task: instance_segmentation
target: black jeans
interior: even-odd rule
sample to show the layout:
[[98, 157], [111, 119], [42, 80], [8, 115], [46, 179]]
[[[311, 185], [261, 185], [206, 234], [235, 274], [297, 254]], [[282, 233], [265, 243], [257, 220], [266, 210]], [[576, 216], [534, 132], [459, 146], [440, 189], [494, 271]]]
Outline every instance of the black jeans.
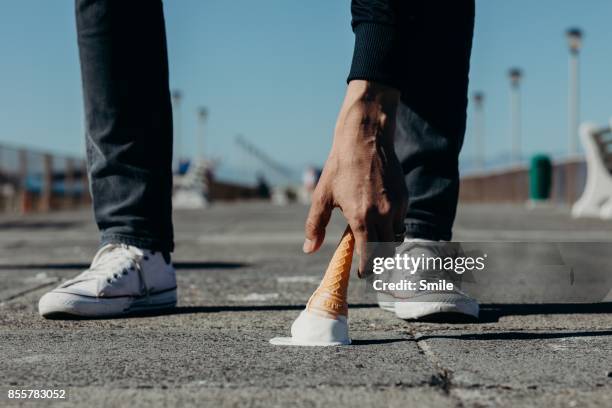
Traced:
[[173, 235], [171, 202], [172, 184], [172, 117], [169, 90], [166, 42], [161, 0], [76, 0], [76, 14], [86, 119], [87, 157], [95, 217], [102, 236], [102, 243], [119, 242], [154, 250], [173, 251]]
[[459, 169], [458, 160], [465, 133], [469, 68], [474, 24], [474, 1], [416, 1], [412, 0], [411, 15], [410, 23], [403, 28], [412, 40], [409, 46], [411, 55], [403, 60], [406, 65], [402, 67], [401, 101], [397, 115], [396, 152], [403, 168], [408, 194], [408, 209], [405, 221], [408, 236], [437, 240], [450, 240], [457, 207], [459, 188]]
[[[162, 4], [160, 0], [76, 0], [76, 13], [86, 119], [87, 154], [95, 217], [104, 243], [119, 242], [154, 250], [173, 251], [173, 237], [171, 197], [172, 193], [172, 118], [168, 79], [167, 54]], [[456, 210], [459, 183], [458, 156], [463, 140], [467, 99], [467, 81], [473, 24], [473, 9], [460, 16], [456, 14], [445, 16], [436, 15], [436, 24], [430, 24], [433, 11], [424, 8], [420, 16], [416, 16], [413, 22], [414, 38], [414, 63], [407, 67], [398, 116], [396, 149], [404, 170], [409, 194], [409, 203], [406, 224], [408, 235], [428, 239], [450, 239]]]

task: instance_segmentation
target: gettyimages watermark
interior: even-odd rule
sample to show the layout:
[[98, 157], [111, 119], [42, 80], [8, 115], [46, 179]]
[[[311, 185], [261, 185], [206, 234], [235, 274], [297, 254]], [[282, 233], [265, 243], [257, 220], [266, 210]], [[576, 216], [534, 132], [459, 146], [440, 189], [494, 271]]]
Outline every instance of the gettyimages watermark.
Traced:
[[375, 292], [388, 294], [400, 300], [409, 300], [423, 292], [455, 292], [461, 289], [463, 277], [467, 273], [469, 277], [473, 271], [483, 271], [486, 267], [487, 253], [466, 255], [458, 243], [434, 243], [421, 241], [399, 244], [379, 243], [369, 247], [370, 253], [367, 275], [370, 288]]
[[[475, 257], [449, 253], [445, 255], [435, 255], [427, 254], [417, 246], [417, 250], [406, 250], [391, 257], [387, 256], [374, 256], [371, 262], [373, 275], [378, 275], [394, 273], [402, 279], [395, 281], [387, 282], [383, 279], [373, 279], [372, 284], [373, 289], [377, 291], [416, 291], [420, 290], [427, 291], [451, 291], [455, 290], [457, 278], [450, 274], [462, 275], [473, 270], [481, 271], [485, 269], [485, 262], [487, 254]], [[448, 280], [443, 277], [440, 272], [448, 274]]]
[[369, 243], [368, 248], [368, 266], [365, 272], [365, 295], [372, 294], [390, 296], [395, 301], [408, 301], [423, 300], [420, 295], [433, 292], [442, 293], [461, 292], [477, 298], [483, 302], [581, 303], [590, 302], [612, 301], [612, 242], [437, 242], [416, 241], [401, 243]]

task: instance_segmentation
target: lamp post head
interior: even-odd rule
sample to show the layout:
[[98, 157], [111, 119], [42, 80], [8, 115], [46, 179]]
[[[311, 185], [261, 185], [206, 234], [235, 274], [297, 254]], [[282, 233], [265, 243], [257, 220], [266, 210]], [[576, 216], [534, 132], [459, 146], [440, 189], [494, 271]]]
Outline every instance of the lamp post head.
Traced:
[[481, 107], [484, 101], [484, 93], [479, 91], [473, 93], [473, 100], [475, 104], [477, 107]]
[[514, 68], [509, 69], [508, 74], [511, 84], [514, 87], [518, 87], [523, 76], [523, 73], [521, 69], [516, 67]]
[[582, 42], [583, 34], [581, 29], [575, 28], [571, 28], [566, 31], [566, 36], [568, 43], [569, 49], [572, 54], [577, 54], [582, 46]]
[[182, 92], [179, 90], [173, 90], [171, 93], [171, 97], [173, 102], [175, 103], [179, 103], [181, 101], [182, 97]]
[[208, 114], [208, 110], [204, 107], [200, 107], [197, 111], [198, 118], [201, 120], [205, 120], [207, 118]]

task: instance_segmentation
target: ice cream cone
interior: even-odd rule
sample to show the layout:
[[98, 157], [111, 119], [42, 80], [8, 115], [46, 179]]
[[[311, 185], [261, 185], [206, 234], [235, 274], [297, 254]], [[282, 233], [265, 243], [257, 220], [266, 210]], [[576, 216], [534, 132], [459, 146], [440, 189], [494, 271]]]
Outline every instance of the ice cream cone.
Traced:
[[350, 227], [347, 227], [337, 248], [329, 264], [322, 280], [319, 286], [315, 291], [307, 303], [306, 310], [329, 318], [336, 319], [340, 316], [348, 317], [348, 310], [347, 295], [355, 240]]
[[324, 346], [350, 344], [348, 328], [348, 309], [347, 296], [350, 273], [355, 240], [351, 228], [347, 227], [320, 284], [308, 301], [307, 305], [292, 325], [291, 330], [292, 338], [280, 337], [269, 340], [272, 344], [279, 345], [310, 346]]

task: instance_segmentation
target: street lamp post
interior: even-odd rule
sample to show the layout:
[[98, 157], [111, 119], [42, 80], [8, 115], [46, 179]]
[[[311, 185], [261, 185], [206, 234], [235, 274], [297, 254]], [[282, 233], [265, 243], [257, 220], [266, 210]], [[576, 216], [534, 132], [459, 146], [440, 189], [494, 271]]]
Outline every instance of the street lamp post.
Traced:
[[484, 112], [483, 108], [484, 100], [484, 93], [480, 92], [476, 92], [473, 94], [474, 110], [474, 124], [473, 122], [474, 130], [475, 158], [475, 167], [479, 170], [483, 170], [485, 165], [485, 151], [484, 128]]
[[518, 68], [511, 68], [508, 72], [511, 88], [511, 116], [512, 160], [514, 164], [519, 164], [521, 159], [521, 141], [522, 125], [521, 118], [520, 83], [523, 76], [522, 70]]
[[182, 134], [181, 133], [182, 129], [181, 106], [182, 98], [183, 96], [181, 90], [174, 90], [171, 94], [173, 112], [174, 134], [174, 153], [176, 164], [177, 173], [180, 169], [180, 165], [182, 152], [181, 151]]
[[568, 151], [570, 155], [576, 154], [578, 150], [579, 103], [579, 54], [582, 44], [582, 39], [583, 35], [581, 30], [576, 28], [571, 28], [566, 31], [566, 36], [568, 43], [570, 53], [569, 58], [569, 70], [568, 127]]
[[205, 126], [206, 120], [208, 116], [208, 110], [204, 107], [199, 107], [197, 111], [198, 125], [198, 131], [196, 137], [196, 151], [197, 159], [204, 159], [205, 155], [204, 153], [205, 147], [204, 148], [205, 138]]

